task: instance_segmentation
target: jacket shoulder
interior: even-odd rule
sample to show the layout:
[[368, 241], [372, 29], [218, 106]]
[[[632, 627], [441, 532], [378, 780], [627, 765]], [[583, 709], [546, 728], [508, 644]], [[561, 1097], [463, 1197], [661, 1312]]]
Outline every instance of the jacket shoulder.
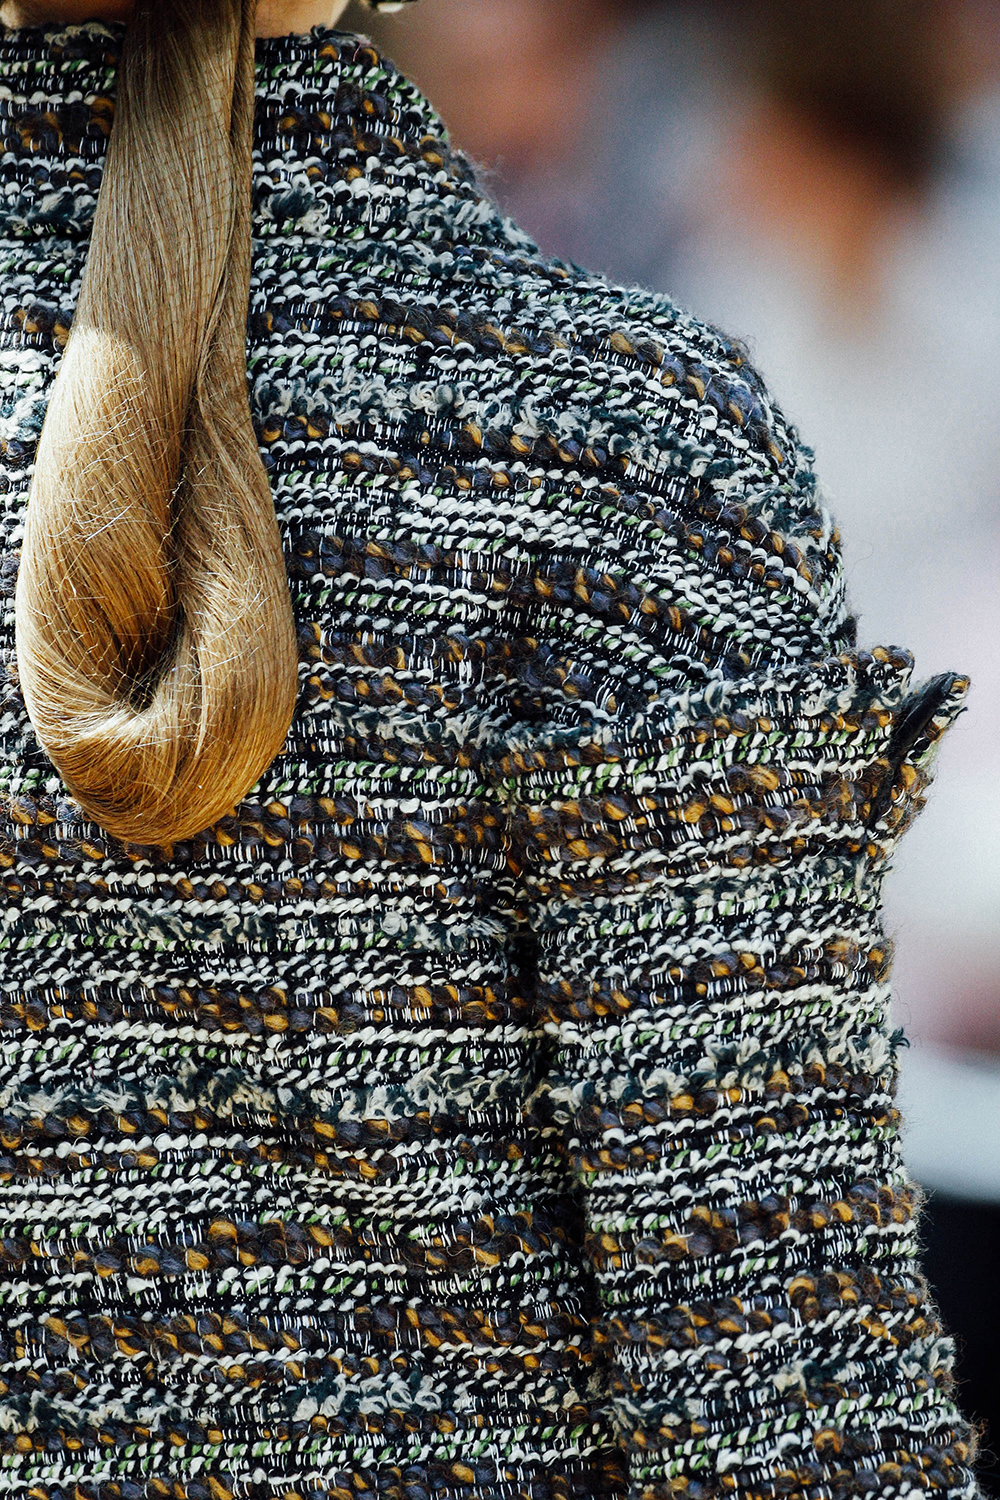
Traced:
[[526, 240], [457, 254], [455, 271], [468, 280], [450, 333], [455, 351], [467, 348], [469, 382], [454, 385], [455, 416], [478, 412], [477, 439], [488, 453], [509, 457], [544, 486], [559, 481], [571, 496], [557, 516], [563, 538], [591, 547], [618, 550], [628, 533], [634, 561], [647, 566], [669, 551], [690, 577], [708, 584], [725, 574], [727, 585], [791, 599], [794, 609], [812, 614], [820, 634], [846, 631], [839, 537], [816, 480], [812, 455], [769, 391], [743, 343], [691, 314], [662, 293], [616, 284], [559, 260], [543, 258]]

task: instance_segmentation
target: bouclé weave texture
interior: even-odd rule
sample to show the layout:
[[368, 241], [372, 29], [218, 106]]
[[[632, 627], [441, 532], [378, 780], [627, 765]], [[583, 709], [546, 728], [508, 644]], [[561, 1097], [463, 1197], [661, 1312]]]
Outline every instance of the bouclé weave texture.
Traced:
[[973, 1494], [969, 1436], [950, 1395], [952, 1353], [918, 1271], [914, 1189], [901, 1163], [881, 886], [894, 846], [922, 804], [941, 734], [960, 709], [967, 684], [953, 675], [917, 687], [904, 649], [858, 649], [837, 542], [805, 450], [737, 345], [656, 296], [548, 260], [490, 204], [422, 95], [367, 43], [334, 31], [259, 43], [253, 278], [248, 330], [251, 406], [282, 532], [300, 642], [300, 701], [284, 751], [232, 817], [172, 849], [122, 845], [83, 818], [36, 742], [17, 687], [12, 596], [35, 445], [76, 302], [113, 110], [119, 29], [93, 26], [0, 34], [0, 592], [0, 1025], [0, 1494], [33, 1500], [807, 1500]]

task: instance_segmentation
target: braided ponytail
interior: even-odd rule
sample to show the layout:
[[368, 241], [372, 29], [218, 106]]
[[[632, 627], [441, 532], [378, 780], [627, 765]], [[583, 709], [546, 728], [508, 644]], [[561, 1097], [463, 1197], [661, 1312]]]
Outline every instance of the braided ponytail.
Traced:
[[297, 694], [295, 631], [274, 508], [252, 428], [246, 389], [245, 333], [250, 264], [250, 201], [256, 0], [138, 0], [120, 63], [116, 115], [78, 308], [41, 437], [29, 502], [16, 594], [16, 641], [21, 688], [39, 740], [86, 813], [119, 838], [161, 845], [208, 827], [244, 796], [282, 747]]

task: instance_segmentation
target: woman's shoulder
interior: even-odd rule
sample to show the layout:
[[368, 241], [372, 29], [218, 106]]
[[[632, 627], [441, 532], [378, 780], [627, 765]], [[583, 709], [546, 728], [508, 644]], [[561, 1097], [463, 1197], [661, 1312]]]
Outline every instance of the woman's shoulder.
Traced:
[[813, 594], [816, 607], [831, 606], [831, 591], [841, 594], [839, 538], [815, 476], [812, 454], [773, 397], [744, 344], [683, 309], [664, 293], [617, 284], [570, 263], [546, 257], [507, 220], [502, 241], [457, 246], [429, 304], [410, 308], [415, 338], [449, 346], [451, 374], [433, 394], [437, 409], [463, 425], [467, 448], [547, 487], [562, 482], [574, 515], [595, 535], [610, 538], [623, 523], [623, 512], [651, 522], [643, 529], [686, 555], [688, 569], [756, 582], [775, 593]]
[[[795, 477], [812, 488], [812, 456], [771, 396], [745, 345], [678, 306], [666, 293], [618, 284], [573, 264], [545, 256], [506, 219], [507, 242], [455, 246], [446, 282], [454, 294], [456, 336], [482, 356], [507, 357], [540, 394], [546, 386], [573, 409], [605, 416], [613, 450], [660, 470], [666, 456], [693, 442], [720, 459], [725, 451], [743, 470], [752, 468], [763, 480]], [[702, 472], [701, 461], [691, 456], [696, 474]]]
[[[684, 558], [689, 575], [728, 576], [728, 587], [757, 580], [772, 601], [805, 590], [821, 613], [838, 583], [837, 536], [817, 490], [810, 453], [776, 404], [743, 345], [679, 307], [665, 294], [627, 286], [548, 255], [504, 213], [420, 90], [364, 39], [319, 31], [310, 38], [265, 45], [261, 54], [258, 146], [268, 171], [257, 181], [257, 243], [253, 310], [266, 337], [261, 356], [268, 384], [271, 333], [327, 341], [333, 366], [322, 383], [326, 417], [341, 430], [359, 422], [399, 437], [403, 471], [432, 494], [456, 488], [455, 504], [469, 494], [484, 525], [504, 512], [506, 540], [530, 539], [531, 551], [559, 546], [605, 556], [630, 551], [630, 566], [656, 562], [665, 549]], [[280, 81], [280, 109], [267, 102]]]

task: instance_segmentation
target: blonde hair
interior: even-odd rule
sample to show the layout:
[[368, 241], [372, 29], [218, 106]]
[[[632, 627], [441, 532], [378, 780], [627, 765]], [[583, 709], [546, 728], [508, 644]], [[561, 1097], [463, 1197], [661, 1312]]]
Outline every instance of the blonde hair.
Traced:
[[295, 705], [297, 656], [294, 624], [277, 522], [249, 413], [245, 345], [250, 263], [255, 0], [138, 0], [119, 64], [115, 117], [78, 308], [42, 431], [30, 493], [16, 595], [16, 641], [20, 685], [38, 738], [84, 811], [120, 839], [164, 845], [209, 827], [243, 798], [282, 747]]

